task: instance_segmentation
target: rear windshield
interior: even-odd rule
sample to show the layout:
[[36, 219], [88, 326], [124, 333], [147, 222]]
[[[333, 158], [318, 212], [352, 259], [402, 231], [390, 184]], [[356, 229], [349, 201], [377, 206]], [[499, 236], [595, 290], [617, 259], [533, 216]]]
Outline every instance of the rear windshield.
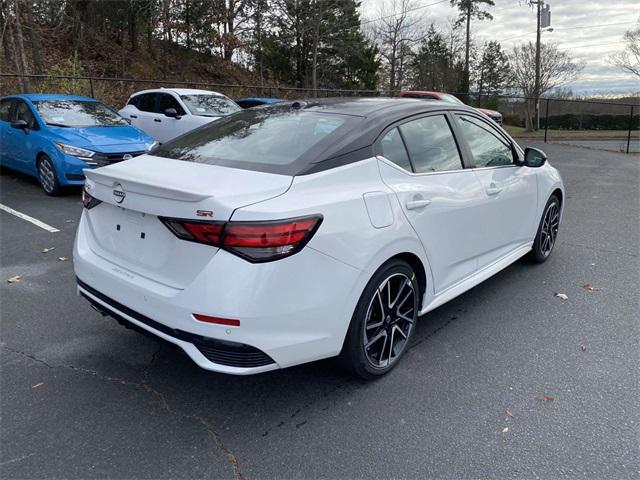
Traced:
[[129, 125], [126, 121], [114, 111], [102, 103], [95, 101], [63, 100], [47, 100], [33, 102], [38, 112], [46, 124], [55, 126], [70, 127], [116, 126]]
[[193, 95], [181, 95], [180, 97], [193, 115], [208, 116], [222, 116], [230, 114], [240, 110], [240, 108], [236, 103], [229, 99], [221, 96], [208, 95], [204, 94], [197, 94]]
[[173, 140], [153, 151], [153, 155], [179, 160], [290, 175], [294, 175], [315, 158], [353, 125], [362, 119], [361, 117], [295, 109], [286, 106], [266, 109], [246, 110], [208, 124]]

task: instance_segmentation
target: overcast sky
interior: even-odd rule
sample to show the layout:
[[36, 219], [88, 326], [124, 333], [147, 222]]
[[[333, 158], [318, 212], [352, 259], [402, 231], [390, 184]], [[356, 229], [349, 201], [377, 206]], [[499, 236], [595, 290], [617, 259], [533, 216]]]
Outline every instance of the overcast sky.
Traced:
[[[552, 0], [547, 2], [551, 8], [551, 24], [554, 32], [543, 32], [543, 41], [554, 41], [560, 49], [569, 51], [577, 61], [585, 61], [585, 68], [577, 79], [568, 86], [577, 94], [594, 94], [640, 92], [640, 82], [634, 77], [607, 63], [607, 58], [610, 53], [623, 48], [622, 37], [625, 31], [632, 28], [640, 16], [640, 2], [636, 0], [615, 0], [606, 2], [599, 0]], [[535, 10], [516, 0], [495, 0], [495, 6], [489, 9], [494, 17], [492, 21], [473, 21], [471, 30], [479, 43], [489, 40], [497, 40], [508, 50], [518, 43], [535, 40], [536, 20]], [[425, 22], [445, 26], [450, 18], [456, 18], [456, 10], [450, 6], [449, 0], [441, 3], [418, 10], [413, 14], [427, 17]], [[362, 11], [363, 21], [379, 17], [379, 5], [387, 0], [362, 0]], [[433, 4], [439, 0], [417, 0], [417, 6]]]

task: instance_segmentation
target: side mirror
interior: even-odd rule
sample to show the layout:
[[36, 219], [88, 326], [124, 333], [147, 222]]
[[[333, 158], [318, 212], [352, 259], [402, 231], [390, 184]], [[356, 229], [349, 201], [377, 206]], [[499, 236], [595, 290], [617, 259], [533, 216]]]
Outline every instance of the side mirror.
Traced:
[[11, 127], [16, 129], [27, 130], [28, 128], [28, 123], [24, 120], [16, 120], [11, 123]]
[[524, 160], [523, 165], [534, 168], [540, 167], [544, 165], [547, 159], [546, 154], [541, 150], [536, 148], [530, 147], [526, 147], [524, 154]]
[[164, 111], [165, 116], [172, 118], [178, 119], [182, 118], [181, 117], [178, 113], [175, 108], [169, 108]]

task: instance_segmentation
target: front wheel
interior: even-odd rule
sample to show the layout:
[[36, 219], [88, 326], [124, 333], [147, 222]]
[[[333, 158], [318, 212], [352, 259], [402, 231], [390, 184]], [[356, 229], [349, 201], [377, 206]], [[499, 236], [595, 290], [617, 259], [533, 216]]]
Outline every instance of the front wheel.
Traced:
[[560, 202], [557, 196], [552, 195], [547, 202], [529, 257], [534, 263], [542, 263], [546, 261], [551, 254], [556, 242], [558, 233], [560, 217]]
[[42, 155], [38, 160], [37, 164], [40, 184], [42, 188], [47, 195], [54, 196], [61, 194], [61, 187], [58, 180], [56, 171], [52, 161], [47, 155]]
[[368, 283], [355, 309], [340, 358], [345, 367], [361, 378], [369, 379], [386, 374], [396, 365], [406, 350], [413, 333], [418, 313], [419, 290], [415, 272], [406, 262], [399, 260], [392, 260], [379, 269]]

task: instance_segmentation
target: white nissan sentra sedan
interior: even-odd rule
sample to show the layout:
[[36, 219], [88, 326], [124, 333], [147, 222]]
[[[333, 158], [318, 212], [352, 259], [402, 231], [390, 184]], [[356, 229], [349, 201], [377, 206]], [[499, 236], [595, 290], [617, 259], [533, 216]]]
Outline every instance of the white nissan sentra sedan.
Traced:
[[413, 335], [418, 317], [454, 298], [526, 255], [539, 264], [549, 257], [556, 241], [565, 194], [562, 179], [539, 149], [522, 148], [492, 121], [469, 107], [434, 101], [403, 99], [338, 99], [289, 102], [266, 108], [242, 111], [200, 128], [132, 160], [85, 172], [84, 208], [73, 252], [79, 291], [98, 311], [180, 346], [201, 368], [232, 374], [251, 374], [336, 356], [358, 376], [369, 378], [384, 374], [397, 365]]

